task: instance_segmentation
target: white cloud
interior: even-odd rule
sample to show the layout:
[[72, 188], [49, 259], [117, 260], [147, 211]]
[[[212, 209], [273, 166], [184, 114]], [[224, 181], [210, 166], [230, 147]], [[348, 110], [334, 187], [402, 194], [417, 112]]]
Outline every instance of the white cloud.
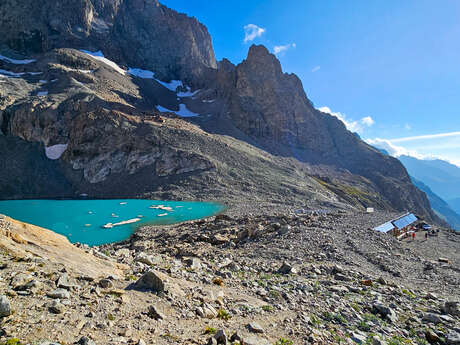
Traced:
[[450, 137], [460, 137], [460, 131], [456, 131], [458, 132], [452, 132], [436, 134], [425, 135], [408, 137], [396, 139], [393, 139], [390, 141], [395, 142], [405, 142], [417, 140], [436, 139]]
[[376, 122], [369, 116], [362, 118], [361, 121], [362, 124], [369, 127], [373, 125]]
[[[435, 137], [433, 135], [422, 136], [431, 139], [439, 139], [432, 143], [428, 142], [423, 142], [414, 147], [405, 147], [395, 144], [395, 142], [399, 142], [400, 139], [394, 139], [391, 140], [378, 138], [374, 139], [364, 139], [367, 143], [375, 147], [386, 150], [388, 154], [394, 157], [398, 157], [403, 155], [410, 156], [420, 159], [426, 160], [439, 159], [447, 161], [460, 167], [460, 156], [458, 155], [460, 144], [456, 139], [455, 142], [445, 141], [445, 136], [439, 136]], [[403, 141], [404, 145], [411, 143], [408, 141]], [[440, 142], [439, 138], [444, 140]], [[400, 138], [405, 139], [407, 138]]]
[[245, 34], [244, 43], [251, 41], [252, 41], [256, 38], [261, 36], [266, 32], [266, 28], [262, 28], [254, 24], [249, 24], [245, 26], [244, 27]]
[[375, 122], [370, 116], [364, 117], [361, 120], [357, 121], [349, 119], [347, 119], [346, 115], [339, 112], [332, 112], [330, 108], [328, 107], [321, 107], [317, 109], [322, 112], [327, 113], [331, 115], [336, 117], [343, 122], [348, 130], [352, 132], [362, 133], [365, 128], [365, 127], [369, 127], [373, 125]]
[[321, 66], [315, 66], [312, 70], [311, 72], [314, 73], [320, 70], [321, 68]]
[[292, 48], [296, 48], [296, 43], [290, 43], [292, 44], [288, 44], [279, 46], [275, 46], [273, 50], [274, 54], [278, 54], [286, 51]]
[[388, 154], [394, 157], [398, 157], [404, 155], [411, 156], [420, 159], [424, 159], [428, 157], [420, 154], [414, 150], [409, 150], [401, 146], [394, 145], [390, 140], [377, 138], [375, 139], [364, 139], [367, 143], [377, 148], [387, 150]]

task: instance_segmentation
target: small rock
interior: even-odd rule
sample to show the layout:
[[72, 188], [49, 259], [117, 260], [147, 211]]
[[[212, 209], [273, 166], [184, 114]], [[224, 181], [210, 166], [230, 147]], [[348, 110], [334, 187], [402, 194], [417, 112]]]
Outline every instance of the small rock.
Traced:
[[281, 226], [281, 227], [278, 232], [279, 235], [283, 235], [288, 233], [289, 231], [290, 233], [291, 227], [290, 225], [285, 225]]
[[127, 248], [124, 248], [117, 250], [115, 253], [116, 256], [123, 257], [129, 257], [130, 253], [130, 250]]
[[137, 345], [147, 345], [145, 341], [143, 339], [139, 339], [139, 342], [138, 340]]
[[221, 245], [226, 243], [229, 242], [229, 239], [225, 236], [217, 234], [215, 234], [211, 239], [211, 243], [214, 245]]
[[437, 300], [438, 298], [439, 297], [435, 294], [430, 292], [424, 297], [427, 299], [433, 300]]
[[27, 289], [27, 284], [33, 280], [33, 277], [29, 274], [21, 273], [17, 273], [12, 279], [10, 283], [11, 287], [15, 290], [23, 290]]
[[460, 334], [454, 331], [452, 331], [447, 334], [446, 341], [448, 345], [460, 345]]
[[59, 288], [70, 289], [79, 287], [78, 286], [78, 285], [70, 280], [67, 273], [62, 273], [64, 274], [61, 274], [56, 283], [56, 286]]
[[102, 288], [108, 289], [106, 288], [112, 288], [113, 286], [113, 284], [111, 280], [107, 279], [102, 279], [99, 282], [99, 286]]
[[380, 303], [375, 303], [374, 302], [373, 307], [374, 312], [379, 314], [383, 317], [386, 318], [392, 322], [396, 322], [397, 320], [397, 316], [395, 311], [391, 308], [384, 305]]
[[68, 290], [60, 288], [47, 293], [48, 298], [49, 297], [55, 299], [68, 299], [70, 298], [70, 294]]
[[387, 284], [386, 280], [382, 277], [378, 277], [380, 278], [376, 281], [380, 284], [383, 285], [387, 285]]
[[332, 286], [328, 289], [330, 290], [337, 293], [348, 293], [349, 291], [349, 289], [345, 286], [337, 285], [333, 285], [335, 286]]
[[85, 336], [84, 336], [79, 339], [79, 341], [75, 344], [82, 345], [96, 345], [96, 343], [92, 340]]
[[52, 302], [49, 307], [49, 311], [55, 314], [60, 314], [64, 312], [66, 308], [65, 307], [64, 305], [57, 300], [56, 300]]
[[215, 338], [217, 344], [226, 345], [227, 345], [227, 337], [224, 331], [222, 330], [218, 330], [214, 337], [214, 340]]
[[201, 269], [201, 262], [198, 258], [194, 258], [194, 257], [192, 258], [188, 258], [184, 260], [185, 264], [189, 267], [194, 270], [198, 270]]
[[161, 320], [165, 319], [165, 317], [158, 309], [155, 305], [150, 305], [148, 309], [148, 315], [152, 318], [156, 320]]
[[218, 313], [213, 306], [210, 305], [206, 303], [201, 307], [197, 307], [196, 309], [196, 313], [201, 317], [207, 318], [210, 319], [217, 317]]
[[270, 341], [269, 343], [266, 339], [255, 336], [247, 336], [249, 337], [244, 337], [241, 342], [242, 344], [247, 345], [270, 345]]
[[336, 280], [343, 281], [349, 281], [353, 280], [349, 277], [339, 273], [338, 273], [337, 274], [336, 273], [334, 277]]
[[437, 324], [442, 322], [440, 317], [437, 315], [433, 313], [425, 313], [422, 319], [422, 321], [428, 322], [432, 323]]
[[366, 336], [362, 334], [357, 332], [353, 332], [351, 336], [351, 338], [354, 342], [358, 344], [362, 344], [366, 343], [367, 338]]
[[235, 342], [241, 342], [242, 338], [241, 334], [239, 332], [235, 332], [230, 338], [230, 342], [234, 343]]
[[137, 255], [137, 256], [134, 260], [138, 262], [140, 262], [150, 266], [158, 264], [161, 262], [161, 258], [151, 255], [149, 255], [145, 253], [141, 253]]
[[4, 295], [0, 295], [0, 317], [5, 317], [11, 315], [11, 308], [10, 303], [8, 297]]
[[443, 312], [450, 315], [455, 316], [456, 316], [460, 315], [460, 312], [458, 306], [458, 302], [456, 301], [447, 301], [444, 306], [443, 308]]
[[283, 274], [296, 274], [297, 272], [297, 270], [291, 265], [285, 262], [278, 270], [278, 273]]
[[432, 330], [426, 330], [425, 333], [426, 340], [431, 344], [437, 344], [441, 341], [440, 340], [439, 336], [435, 334]]
[[209, 339], [207, 343], [207, 345], [218, 345], [217, 340], [213, 337], [209, 338]]
[[261, 334], [265, 332], [263, 328], [257, 323], [256, 322], [252, 322], [247, 325], [248, 330], [253, 333], [259, 333]]
[[448, 264], [450, 263], [449, 259], [441, 257], [437, 260], [442, 263], [446, 263]]

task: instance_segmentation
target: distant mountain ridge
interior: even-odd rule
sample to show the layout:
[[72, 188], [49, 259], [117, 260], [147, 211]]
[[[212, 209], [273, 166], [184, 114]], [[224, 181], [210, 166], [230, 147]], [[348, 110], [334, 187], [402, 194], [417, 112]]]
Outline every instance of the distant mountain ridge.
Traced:
[[449, 205], [451, 206], [454, 211], [460, 214], [460, 198], [458, 198], [454, 199], [448, 200]]
[[423, 160], [408, 156], [400, 156], [399, 159], [404, 165], [408, 171], [410, 175], [421, 181], [430, 187], [434, 192], [445, 200], [448, 200], [460, 197], [460, 168], [445, 161], [437, 159], [435, 160]]
[[427, 185], [411, 176], [411, 178], [414, 184], [421, 190], [426, 193], [432, 209], [454, 229], [460, 231], [460, 215], [456, 211], [452, 209], [450, 205], [433, 192]]

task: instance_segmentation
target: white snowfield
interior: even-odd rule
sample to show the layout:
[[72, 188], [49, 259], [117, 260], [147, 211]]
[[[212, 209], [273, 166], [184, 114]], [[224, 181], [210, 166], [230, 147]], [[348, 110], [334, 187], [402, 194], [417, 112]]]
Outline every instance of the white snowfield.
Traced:
[[[168, 83], [155, 78], [154, 72], [137, 68], [129, 68], [128, 73], [134, 76], [145, 79], [152, 79], [156, 81], [171, 91], [176, 93], [177, 87], [185, 87], [181, 80], [173, 80]], [[177, 92], [177, 96], [182, 98], [187, 97], [191, 97], [198, 93], [201, 90], [197, 90], [191, 93], [191, 89], [189, 86], [185, 86], [187, 90], [186, 92]]]
[[179, 104], [179, 109], [178, 111], [174, 111], [163, 107], [161, 106], [157, 106], [157, 109], [161, 112], [170, 112], [174, 113], [179, 116], [184, 117], [195, 117], [201, 115], [191, 111], [187, 108], [185, 104]]
[[[139, 68], [129, 68], [128, 71], [124, 70], [114, 62], [104, 57], [104, 56], [101, 50], [93, 52], [86, 50], [79, 50], [82, 52], [106, 64], [111, 67], [116, 71], [123, 75], [130, 75], [141, 78], [146, 79], [152, 79], [156, 81], [171, 91], [176, 93], [177, 87], [184, 87], [182, 81], [178, 80], [173, 80], [169, 82], [164, 82], [160, 80], [155, 78], [154, 72], [148, 70], [144, 70]], [[183, 98], [186, 97], [192, 97], [201, 90], [197, 90], [191, 93], [191, 88], [186, 86], [187, 92], [181, 92], [177, 93], [178, 96]], [[91, 71], [80, 71], [88, 73]]]
[[37, 96], [47, 96], [48, 95], [48, 91], [41, 91], [37, 93]]
[[2, 60], [12, 64], [28, 64], [32, 63], [36, 61], [35, 59], [31, 59], [19, 60], [6, 57], [7, 56], [0, 55], [0, 60]]
[[109, 66], [119, 73], [123, 75], [127, 75], [127, 71], [126, 71], [119, 66], [114, 62], [104, 57], [103, 53], [99, 50], [100, 51], [93, 52], [85, 50], [79, 50], [82, 52], [92, 57], [93, 58], [102, 62]]
[[56, 144], [58, 145], [48, 146], [50, 147], [45, 147], [45, 153], [47, 158], [52, 160], [56, 160], [59, 159], [66, 150], [68, 146], [68, 144]]

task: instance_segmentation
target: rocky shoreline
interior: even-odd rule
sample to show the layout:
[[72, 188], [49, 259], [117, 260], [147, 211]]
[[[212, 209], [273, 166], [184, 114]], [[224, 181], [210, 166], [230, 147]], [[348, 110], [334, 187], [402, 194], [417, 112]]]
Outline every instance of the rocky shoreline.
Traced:
[[[339, 210], [308, 212], [296, 215], [294, 207], [277, 208], [267, 203], [258, 207], [242, 205], [228, 209], [224, 214], [206, 219], [169, 226], [141, 228], [128, 241], [92, 248], [82, 245], [79, 250], [84, 254], [123, 267], [122, 273], [90, 276], [76, 272], [76, 268], [83, 269], [85, 265], [71, 267], [41, 255], [26, 254], [21, 257], [5, 249], [1, 254], [0, 286], [1, 344], [55, 344], [271, 344], [460, 344], [460, 316], [458, 306], [460, 294], [460, 235], [443, 228], [437, 237], [424, 241], [421, 235], [414, 241], [398, 241], [388, 235], [375, 232], [370, 228], [395, 215], [384, 211], [373, 214]], [[0, 225], [4, 237], [6, 224], [13, 222], [3, 220]]]

